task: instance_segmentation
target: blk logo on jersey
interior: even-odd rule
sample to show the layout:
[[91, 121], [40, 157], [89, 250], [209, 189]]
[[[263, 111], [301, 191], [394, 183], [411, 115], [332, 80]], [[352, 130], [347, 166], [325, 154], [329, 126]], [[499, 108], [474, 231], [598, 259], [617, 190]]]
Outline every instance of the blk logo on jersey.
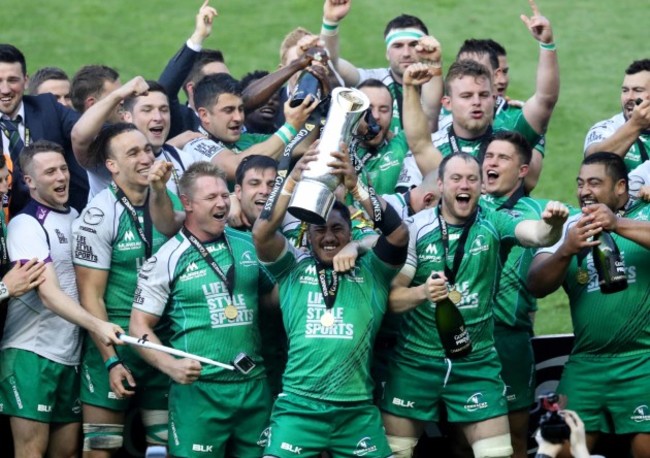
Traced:
[[206, 453], [212, 453], [213, 451], [213, 445], [196, 444], [192, 444], [192, 451]]
[[409, 401], [394, 397], [392, 401], [392, 404], [398, 406], [406, 408], [414, 408], [414, 401]]
[[285, 442], [281, 442], [281, 449], [288, 451], [295, 454], [300, 455], [302, 451], [302, 447], [298, 447], [289, 443]]

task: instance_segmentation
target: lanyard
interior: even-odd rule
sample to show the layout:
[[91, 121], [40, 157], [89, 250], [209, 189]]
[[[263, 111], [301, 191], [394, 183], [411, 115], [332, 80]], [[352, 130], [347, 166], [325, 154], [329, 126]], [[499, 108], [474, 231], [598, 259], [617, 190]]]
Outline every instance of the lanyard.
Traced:
[[133, 205], [125, 194], [115, 183], [111, 183], [112, 189], [118, 199], [118, 200], [127, 211], [142, 241], [145, 245], [145, 254], [147, 259], [151, 257], [152, 253], [153, 229], [152, 222], [148, 206], [148, 193], [144, 203], [143, 211], [144, 229], [141, 225], [136, 211]]
[[510, 210], [514, 208], [519, 199], [525, 196], [525, 190], [523, 182], [508, 199], [497, 208], [497, 211], [504, 209]]
[[297, 145], [303, 141], [312, 131], [317, 125], [321, 130], [321, 134], [324, 126], [325, 118], [322, 113], [319, 106], [311, 113], [308, 119], [298, 133], [285, 147], [281, 158], [278, 163], [277, 174], [274, 187], [269, 196], [260, 215], [261, 219], [269, 220], [275, 206], [276, 202], [283, 187], [291, 165], [292, 154]]
[[168, 152], [165, 147], [167, 145], [163, 145], [161, 149], [162, 153], [165, 157], [166, 161], [172, 164], [171, 173], [172, 173], [172, 177], [176, 186], [177, 193], [180, 197], [180, 180], [176, 170], [174, 164], [170, 158], [170, 153], [179, 164], [182, 170], [185, 171], [184, 166], [177, 152], [173, 148]]
[[[485, 155], [485, 152], [489, 143], [491, 140], [493, 131], [491, 125], [489, 125], [485, 133], [476, 139], [472, 140], [474, 142], [480, 142], [480, 147], [479, 145], [477, 158], [481, 164], [482, 163]], [[452, 154], [456, 154], [461, 152], [458, 143], [458, 136], [456, 135], [452, 124], [448, 129], [448, 139], [450, 146], [452, 150]]]
[[642, 162], [648, 161], [649, 158], [648, 153], [643, 142], [641, 138], [637, 138], [636, 142], [635, 142], [639, 150]]
[[463, 231], [459, 239], [457, 248], [455, 252], [451, 270], [447, 265], [447, 259], [449, 255], [449, 236], [447, 223], [441, 215], [441, 207], [439, 204], [437, 217], [441, 230], [442, 241], [444, 250], [444, 258], [443, 262], [444, 266], [444, 272], [450, 285], [454, 285], [459, 268], [464, 255], [466, 242], [471, 228], [477, 216], [478, 208], [463, 225]]
[[402, 112], [403, 102], [402, 87], [395, 80], [391, 69], [390, 74], [393, 84], [389, 84], [387, 85], [394, 98], [394, 103], [397, 107], [397, 109], [399, 116], [399, 123], [400, 129], [403, 128], [403, 121]]
[[326, 273], [326, 267], [318, 261], [316, 261], [316, 265], [319, 283], [326, 306], [326, 310], [332, 310], [338, 291], [339, 281], [337, 272], [333, 270], [331, 272], [331, 280], [328, 284]]
[[225, 285], [229, 294], [231, 303], [233, 302], [233, 296], [235, 285], [235, 274], [234, 257], [226, 235], [223, 233], [223, 239], [227, 249], [232, 259], [232, 264], [226, 273], [221, 269], [209, 252], [201, 242], [183, 225], [182, 233], [196, 249], [199, 253]]
[[0, 264], [0, 269], [5, 267], [8, 263], [8, 254], [5, 235], [4, 236], [4, 231], [2, 227], [0, 227], [0, 250], [2, 251], [1, 255]]
[[407, 216], [409, 217], [414, 216], [415, 212], [411, 206], [411, 199], [410, 190], [406, 192], [403, 195], [404, 200], [407, 207]]

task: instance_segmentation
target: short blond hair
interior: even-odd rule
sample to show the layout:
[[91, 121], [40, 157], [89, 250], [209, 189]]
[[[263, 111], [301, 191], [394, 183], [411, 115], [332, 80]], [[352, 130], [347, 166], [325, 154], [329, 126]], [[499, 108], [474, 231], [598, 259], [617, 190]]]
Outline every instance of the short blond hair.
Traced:
[[280, 47], [280, 62], [282, 65], [286, 65], [285, 59], [289, 49], [297, 45], [301, 38], [305, 36], [315, 35], [303, 27], [297, 27], [286, 35], [283, 40]]

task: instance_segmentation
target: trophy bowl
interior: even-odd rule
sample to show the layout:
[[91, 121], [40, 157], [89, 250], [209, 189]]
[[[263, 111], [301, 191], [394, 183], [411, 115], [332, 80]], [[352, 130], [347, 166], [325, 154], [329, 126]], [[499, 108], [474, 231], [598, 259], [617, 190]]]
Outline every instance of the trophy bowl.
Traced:
[[366, 95], [358, 89], [338, 87], [332, 91], [330, 106], [320, 142], [318, 148], [317, 159], [309, 164], [309, 170], [304, 171], [302, 178], [298, 183], [293, 194], [287, 211], [297, 218], [310, 224], [325, 225], [335, 199], [333, 192], [338, 185], [340, 180], [337, 176], [330, 174], [331, 170], [326, 164], [332, 160], [331, 153], [335, 151], [340, 151], [340, 144], [344, 143], [349, 145], [365, 112], [370, 104]]

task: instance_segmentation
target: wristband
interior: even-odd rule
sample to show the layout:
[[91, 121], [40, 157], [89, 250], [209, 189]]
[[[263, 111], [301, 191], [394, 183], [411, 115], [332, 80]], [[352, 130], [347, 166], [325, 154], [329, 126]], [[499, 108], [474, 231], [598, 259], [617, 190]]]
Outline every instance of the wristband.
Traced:
[[556, 51], [556, 44], [554, 43], [555, 42], [546, 44], [546, 43], [539, 42], [539, 44], [540, 48], [545, 50], [552, 51]]
[[340, 22], [327, 20], [326, 18], [323, 18], [322, 23], [321, 31], [321, 35], [329, 36], [333, 36], [339, 33], [338, 32], [339, 23]]
[[112, 368], [119, 364], [122, 364], [122, 362], [118, 356], [117, 355], [113, 355], [106, 360], [104, 364], [108, 372], [110, 372]]
[[274, 134], [280, 138], [286, 146], [295, 136], [296, 136], [297, 132], [295, 128], [291, 125], [289, 123], [285, 123], [284, 125], [277, 130]]
[[0, 281], [0, 301], [5, 301], [3, 300], [9, 299], [10, 295], [8, 288], [5, 283]]

